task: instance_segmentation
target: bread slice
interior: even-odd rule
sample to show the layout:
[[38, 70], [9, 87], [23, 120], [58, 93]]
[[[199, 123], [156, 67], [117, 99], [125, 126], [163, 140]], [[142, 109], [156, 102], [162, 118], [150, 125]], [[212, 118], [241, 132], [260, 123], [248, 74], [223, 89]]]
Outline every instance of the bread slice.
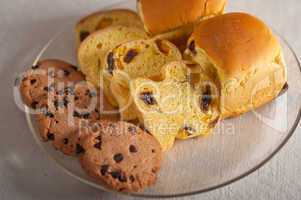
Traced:
[[163, 40], [151, 40], [138, 40], [125, 43], [118, 46], [109, 52], [106, 60], [111, 62], [106, 62], [104, 72], [106, 79], [111, 80], [111, 90], [119, 105], [121, 116], [124, 120], [133, 120], [137, 118], [135, 106], [131, 101], [129, 90], [129, 84], [133, 79], [141, 77], [148, 78], [152, 80], [162, 80], [161, 68], [166, 64], [173, 61], [178, 61], [182, 59], [182, 56], [178, 49], [170, 42]]
[[93, 84], [98, 87], [102, 87], [107, 98], [112, 105], [117, 106], [116, 102], [113, 96], [110, 91], [110, 82], [103, 78], [102, 72], [105, 61], [105, 56], [109, 50], [122, 43], [134, 40], [147, 38], [146, 33], [142, 30], [138, 28], [129, 27], [121, 26], [113, 26], [108, 28], [98, 31], [92, 34], [83, 41], [80, 46], [78, 52], [78, 59], [80, 70], [86, 75], [86, 79]]
[[121, 25], [131, 27], [135, 27], [143, 29], [143, 24], [138, 15], [133, 11], [125, 9], [117, 9], [115, 10], [100, 11], [85, 17], [78, 22], [75, 28], [77, 45], [79, 46], [81, 42], [91, 34], [96, 31], [104, 29], [111, 26]]
[[145, 127], [159, 142], [163, 150], [167, 150], [172, 147], [176, 138], [185, 139], [202, 135], [206, 135], [210, 133], [218, 121], [219, 117], [219, 97], [214, 82], [204, 75], [200, 76], [198, 81], [193, 82], [191, 71], [183, 62], [172, 62], [164, 67], [165, 76], [163, 80], [159, 82], [141, 78], [134, 80], [131, 84], [131, 94], [137, 108], [141, 122]]

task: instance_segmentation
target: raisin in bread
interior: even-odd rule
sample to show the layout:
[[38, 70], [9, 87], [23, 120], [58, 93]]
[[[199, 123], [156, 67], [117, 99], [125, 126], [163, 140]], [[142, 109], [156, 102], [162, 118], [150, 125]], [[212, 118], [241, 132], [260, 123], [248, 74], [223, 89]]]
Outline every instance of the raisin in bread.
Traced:
[[172, 62], [164, 67], [165, 75], [164, 80], [157, 82], [147, 79], [139, 78], [131, 82], [131, 94], [138, 111], [140, 120], [148, 131], [159, 141], [163, 150], [167, 150], [172, 147], [176, 138], [184, 139], [209, 134], [215, 126], [219, 118], [219, 100], [217, 91], [218, 91], [213, 81], [205, 75], [198, 76], [198, 79], [192, 78], [191, 70], [186, 66], [184, 62]]
[[121, 116], [124, 120], [133, 120], [137, 118], [136, 109], [130, 98], [129, 86], [129, 82], [134, 79], [139, 77], [148, 78], [152, 80], [159, 80], [162, 78], [161, 71], [162, 67], [166, 64], [173, 61], [178, 61], [182, 59], [180, 51], [171, 43], [165, 40], [151, 40], [137, 40], [122, 44], [113, 49], [108, 53], [104, 70], [104, 75], [106, 79], [111, 80], [111, 90], [119, 105]]
[[189, 40], [185, 53], [185, 57], [199, 64], [203, 67], [214, 71], [214, 76], [218, 78], [221, 86], [220, 92], [221, 96], [220, 110], [223, 118], [235, 117], [265, 105], [275, 99], [285, 87], [287, 82], [287, 69], [283, 55], [283, 51], [279, 42], [269, 27], [259, 19], [247, 13], [229, 13], [205, 20], [198, 24]]
[[140, 19], [138, 15], [134, 12], [130, 10], [124, 9], [118, 9], [114, 10], [100, 11], [87, 16], [80, 20], [77, 24], [75, 29], [77, 45], [79, 46], [81, 42], [89, 36], [93, 32], [107, 28], [111, 26], [121, 25], [131, 27], [135, 27], [143, 29], [143, 24]]
[[102, 87], [104, 91], [107, 98], [112, 105], [117, 106], [117, 104], [113, 96], [110, 91], [110, 81], [103, 79], [103, 73], [102, 75], [103, 68], [105, 61], [105, 56], [109, 50], [122, 43], [130, 41], [139, 39], [143, 39], [147, 37], [145, 32], [140, 29], [132, 27], [118, 26], [114, 26], [96, 32], [92, 34], [83, 41], [80, 46], [78, 52], [78, 61], [80, 66], [80, 70], [86, 75], [86, 79], [93, 84], [98, 87]]

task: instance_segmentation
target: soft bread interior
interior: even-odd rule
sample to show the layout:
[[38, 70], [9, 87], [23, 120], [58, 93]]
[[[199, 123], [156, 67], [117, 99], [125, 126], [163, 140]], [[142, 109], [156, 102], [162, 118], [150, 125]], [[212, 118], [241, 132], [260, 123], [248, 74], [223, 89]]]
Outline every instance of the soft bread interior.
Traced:
[[[173, 62], [168, 64], [162, 69], [163, 71], [164, 77], [162, 81], [157, 82], [147, 79], [139, 78], [131, 82], [131, 94], [135, 103], [141, 122], [145, 127], [160, 143], [163, 149], [167, 150], [171, 148], [176, 138], [179, 139], [186, 139], [203, 135], [206, 135], [210, 133], [219, 119], [219, 106], [217, 94], [211, 84], [211, 79], [204, 74], [199, 73], [200, 68], [196, 66], [189, 66], [183, 62]], [[191, 76], [194, 72], [198, 77], [192, 80]]]
[[220, 104], [221, 117], [224, 118], [234, 117], [247, 112], [264, 105], [277, 97], [287, 81], [287, 75], [284, 58], [281, 52], [269, 63], [263, 63], [255, 67], [251, 67], [242, 73], [235, 75], [229, 75], [213, 61], [203, 49], [197, 47], [192, 51], [188, 48], [185, 52], [185, 59], [194, 61], [199, 64], [206, 74], [212, 78], [218, 86], [221, 95]]
[[196, 27], [192, 35], [189, 40], [185, 54], [187, 58], [199, 64], [208, 71], [212, 71], [220, 85], [221, 96], [220, 107], [223, 118], [236, 116], [252, 110], [265, 104], [276, 98], [287, 81], [286, 68], [282, 53], [282, 49], [279, 42], [267, 25], [257, 18], [246, 13], [228, 13], [216, 17], [201, 21]]
[[103, 69], [106, 62], [106, 56], [107, 52], [116, 46], [122, 43], [134, 40], [140, 39], [147, 38], [146, 34], [143, 30], [136, 28], [132, 27], [118, 26], [113, 26], [108, 28], [95, 32], [86, 38], [81, 44], [78, 50], [78, 60], [81, 71], [86, 75], [86, 79], [97, 87], [103, 88], [105, 94], [109, 101], [112, 105], [117, 106], [117, 102], [115, 101], [114, 97], [111, 93], [110, 86], [110, 80], [106, 79], [103, 75]]
[[115, 97], [119, 106], [122, 118], [125, 120], [133, 120], [137, 118], [135, 110], [136, 110], [129, 93], [129, 83], [136, 78], [147, 78], [156, 81], [162, 80], [161, 68], [169, 62], [181, 60], [182, 56], [178, 49], [171, 43], [165, 40], [151, 39], [149, 40], [136, 40], [124, 43], [114, 48], [108, 53], [107, 57], [111, 56], [114, 66], [105, 62], [104, 75], [111, 83], [111, 91]]

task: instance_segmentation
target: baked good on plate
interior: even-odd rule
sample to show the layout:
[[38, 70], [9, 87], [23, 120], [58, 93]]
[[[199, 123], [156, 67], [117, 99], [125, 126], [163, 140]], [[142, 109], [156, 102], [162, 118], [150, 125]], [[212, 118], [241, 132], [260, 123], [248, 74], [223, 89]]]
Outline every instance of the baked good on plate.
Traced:
[[193, 24], [200, 19], [218, 15], [223, 13], [226, 4], [226, 0], [163, 0], [137, 0], [137, 6], [138, 12], [144, 24], [144, 26], [147, 32], [153, 35], [155, 35], [168, 32], [184, 26]]
[[164, 69], [164, 77], [162, 81], [157, 82], [147, 79], [139, 78], [131, 82], [131, 94], [138, 111], [141, 123], [143, 123], [146, 130], [148, 130], [159, 142], [163, 150], [169, 150], [173, 145], [176, 137], [183, 139], [209, 134], [215, 126], [219, 118], [219, 99], [218, 90], [216, 87], [214, 82], [208, 77], [204, 75], [193, 78], [193, 74], [184, 62], [173, 62], [166, 65]]
[[277, 97], [287, 81], [287, 76], [285, 63], [282, 54], [282, 49], [277, 39], [269, 28], [260, 20], [255, 17], [245, 13], [229, 13], [202, 21], [196, 28], [189, 40], [186, 52], [186, 57], [201, 65], [202, 67], [207, 68], [214, 72], [220, 83], [221, 91], [221, 104], [220, 106], [222, 118], [233, 117], [252, 110], [265, 104]]
[[224, 10], [227, 1], [225, 0], [158, 0], [137, 0], [137, 6], [138, 12], [141, 18], [144, 23], [144, 28], [150, 35], [154, 36], [159, 39], [165, 39], [170, 41], [173, 43], [183, 52], [185, 49], [187, 41], [193, 30], [195, 24], [201, 20], [207, 18], [216, 16], [222, 14]]
[[160, 80], [162, 77], [161, 70], [164, 65], [170, 62], [181, 60], [182, 56], [176, 46], [165, 40], [151, 40], [136, 40], [121, 44], [108, 52], [104, 70], [104, 76], [111, 81], [111, 91], [118, 103], [121, 116], [123, 120], [133, 120], [137, 118], [136, 110], [131, 98], [129, 90], [129, 83], [136, 78], [141, 77], [148, 78], [154, 80]]
[[35, 116], [38, 124], [40, 134], [44, 142], [48, 142], [46, 141], [52, 142], [53, 146], [58, 150], [62, 152], [67, 155], [75, 155], [81, 151], [78, 145], [81, 137], [78, 133], [78, 129], [82, 126], [86, 126], [90, 121], [95, 121], [100, 119], [100, 112], [97, 105], [97, 93], [86, 83], [78, 83], [74, 85], [62, 88], [58, 91], [59, 95], [55, 95], [53, 99], [48, 99], [48, 106], [41, 107], [41, 114], [38, 114]]
[[135, 192], [146, 188], [154, 184], [161, 164], [161, 149], [159, 143], [150, 135], [134, 125], [120, 121], [118, 122], [102, 121], [91, 125], [91, 128], [84, 128], [81, 133], [88, 136], [81, 142], [81, 145], [83, 150], [80, 156], [80, 162], [82, 167], [90, 176], [116, 190], [124, 192]]
[[85, 80], [82, 73], [78, 71], [76, 67], [70, 64], [63, 61], [52, 59], [48, 59], [46, 60], [40, 61], [35, 65], [31, 67], [31, 69], [22, 74], [22, 77], [20, 77], [20, 86], [19, 86], [22, 99], [24, 103], [28, 106], [33, 108], [37, 105], [42, 103], [40, 101], [47, 99], [49, 93], [48, 91], [59, 83], [63, 84], [74, 83]]
[[113, 120], [117, 120], [119, 116], [112, 112], [113, 108], [108, 104], [101, 94], [90, 84], [84, 80], [84, 77], [81, 72], [77, 71], [77, 67], [60, 60], [43, 60], [23, 74], [19, 87], [21, 96], [25, 104], [32, 109], [41, 137], [43, 141], [51, 141], [55, 148], [67, 155], [75, 155], [76, 151], [78, 151], [76, 144], [80, 138], [77, 134], [79, 127], [82, 126], [91, 121], [99, 120], [101, 118]]
[[108, 100], [112, 105], [117, 106], [117, 102], [115, 100], [110, 90], [110, 82], [103, 78], [103, 68], [106, 61], [105, 57], [108, 51], [118, 45], [122, 43], [134, 40], [147, 38], [146, 33], [142, 30], [138, 28], [133, 27], [119, 26], [114, 26], [95, 32], [86, 38], [81, 44], [78, 51], [78, 60], [80, 69], [85, 75], [87, 80], [95, 85], [95, 86], [103, 88], [103, 89]]
[[135, 27], [143, 29], [143, 24], [141, 20], [137, 14], [133, 11], [125, 9], [116, 9], [114, 10], [108, 10], [96, 12], [89, 15], [80, 20], [76, 25], [75, 32], [76, 30], [76, 41], [78, 46], [79, 46], [81, 42], [94, 32], [100, 30], [107, 28], [111, 26], [121, 25], [131, 27]]

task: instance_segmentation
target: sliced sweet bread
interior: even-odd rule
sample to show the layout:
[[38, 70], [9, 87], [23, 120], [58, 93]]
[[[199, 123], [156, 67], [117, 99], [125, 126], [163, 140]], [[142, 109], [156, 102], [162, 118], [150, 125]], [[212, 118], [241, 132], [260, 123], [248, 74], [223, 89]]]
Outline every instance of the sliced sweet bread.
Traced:
[[85, 39], [81, 44], [78, 51], [78, 60], [81, 71], [86, 75], [86, 79], [93, 84], [98, 87], [102, 87], [104, 91], [107, 98], [112, 105], [117, 106], [117, 104], [113, 96], [110, 91], [110, 81], [103, 79], [103, 73], [102, 75], [103, 68], [105, 61], [105, 56], [109, 50], [122, 43], [134, 40], [147, 38], [146, 33], [142, 30], [138, 28], [122, 26], [113, 26], [108, 28], [95, 32]]
[[115, 9], [117, 10], [112, 10], [100, 11], [87, 16], [80, 20], [77, 24], [75, 28], [77, 45], [79, 46], [81, 42], [89, 36], [93, 32], [107, 28], [111, 26], [121, 25], [131, 27], [135, 27], [143, 29], [143, 24], [138, 15], [133, 11], [125, 9]]
[[198, 76], [198, 79], [192, 77], [190, 70], [185, 64], [184, 62], [173, 62], [166, 65], [164, 69], [165, 78], [161, 81], [157, 82], [147, 79], [139, 78], [131, 82], [131, 95], [138, 111], [140, 120], [148, 131], [159, 141], [163, 150], [167, 150], [172, 147], [176, 138], [185, 139], [202, 135], [206, 135], [210, 133], [218, 121], [219, 117], [219, 105], [218, 90], [213, 82], [205, 75]]
[[173, 61], [178, 61], [182, 59], [180, 51], [171, 43], [165, 40], [155, 40], [151, 39], [149, 40], [138, 40], [124, 43], [111, 50], [107, 55], [104, 71], [104, 75], [106, 79], [111, 80], [111, 90], [120, 107], [121, 117], [125, 120], [133, 120], [137, 118], [136, 110], [131, 98], [130, 99], [129, 82], [134, 79], [141, 77], [148, 78], [152, 80], [161, 80], [162, 77], [161, 72], [162, 67], [166, 64]]

